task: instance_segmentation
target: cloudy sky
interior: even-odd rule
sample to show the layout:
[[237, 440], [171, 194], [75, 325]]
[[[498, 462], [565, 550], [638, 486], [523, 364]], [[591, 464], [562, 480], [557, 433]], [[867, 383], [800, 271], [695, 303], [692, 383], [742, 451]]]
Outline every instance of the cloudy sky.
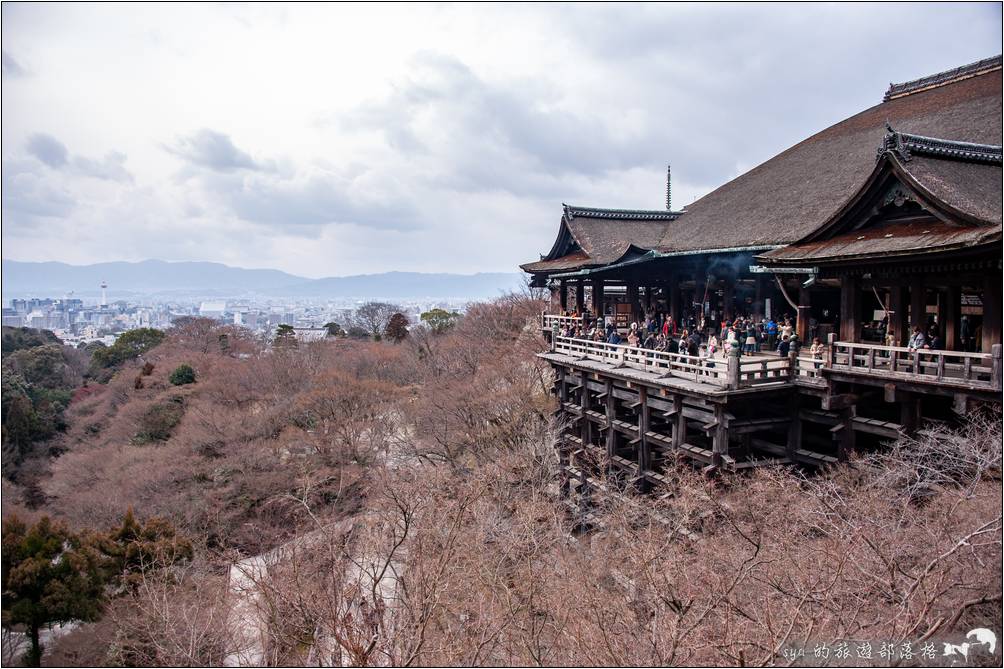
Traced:
[[674, 208], [681, 207], [812, 133], [879, 102], [889, 82], [907, 80], [1000, 53], [1001, 4], [836, 5], [554, 5], [86, 5], [3, 4], [2, 231], [3, 258], [87, 263], [115, 260], [211, 260], [244, 267], [272, 267], [311, 277], [389, 271], [509, 271], [550, 248], [564, 202], [589, 206], [663, 208], [666, 163], [673, 165]]

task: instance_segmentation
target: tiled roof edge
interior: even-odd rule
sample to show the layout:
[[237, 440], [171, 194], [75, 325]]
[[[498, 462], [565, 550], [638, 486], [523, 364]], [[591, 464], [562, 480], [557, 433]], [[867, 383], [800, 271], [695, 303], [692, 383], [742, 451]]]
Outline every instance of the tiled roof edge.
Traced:
[[1002, 55], [989, 58], [914, 80], [897, 84], [892, 82], [884, 96], [883, 101], [887, 101], [925, 90], [982, 74], [1002, 67]]
[[973, 162], [1002, 165], [1002, 146], [958, 141], [897, 132], [887, 125], [888, 131], [878, 152], [879, 157], [888, 152], [894, 152], [905, 161], [909, 161], [912, 155], [924, 155]]
[[587, 207], [580, 207], [563, 204], [564, 210], [569, 220], [578, 216], [589, 218], [598, 218], [632, 220], [656, 220], [671, 221], [679, 217], [683, 212], [675, 211], [653, 210], [611, 209]]

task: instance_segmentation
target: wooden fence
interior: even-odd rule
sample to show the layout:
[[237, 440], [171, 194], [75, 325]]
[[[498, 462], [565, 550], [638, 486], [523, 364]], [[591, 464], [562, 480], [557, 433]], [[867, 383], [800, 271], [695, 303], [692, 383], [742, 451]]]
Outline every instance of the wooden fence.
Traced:
[[1001, 390], [1001, 345], [994, 345], [989, 353], [975, 353], [885, 346], [851, 342], [831, 342], [827, 366], [833, 370], [888, 379], [943, 385], [978, 390]]
[[[831, 341], [825, 358], [808, 357], [805, 351], [782, 358], [742, 357], [709, 358], [651, 350], [632, 346], [558, 336], [552, 343], [554, 352], [648, 372], [664, 377], [676, 377], [728, 389], [746, 388], [766, 384], [789, 382], [811, 385], [826, 385], [824, 372], [828, 370], [871, 376], [883, 379], [928, 383], [973, 390], [1001, 390], [1002, 371], [1001, 346], [995, 345], [990, 353], [972, 353], [936, 350], [919, 350], [859, 343]], [[572, 317], [555, 317], [550, 318], [568, 319]]]

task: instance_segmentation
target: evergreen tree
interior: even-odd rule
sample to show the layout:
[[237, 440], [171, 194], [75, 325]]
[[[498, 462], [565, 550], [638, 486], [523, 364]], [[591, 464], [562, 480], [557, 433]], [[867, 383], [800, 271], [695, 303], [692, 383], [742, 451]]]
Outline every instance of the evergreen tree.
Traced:
[[42, 626], [74, 620], [93, 621], [100, 615], [103, 602], [104, 561], [95, 547], [70, 531], [62, 524], [43, 517], [31, 528], [13, 515], [3, 522], [2, 551], [2, 592], [3, 626], [25, 625], [31, 644], [26, 660], [29, 666], [40, 666], [43, 649], [40, 642], [40, 633]]

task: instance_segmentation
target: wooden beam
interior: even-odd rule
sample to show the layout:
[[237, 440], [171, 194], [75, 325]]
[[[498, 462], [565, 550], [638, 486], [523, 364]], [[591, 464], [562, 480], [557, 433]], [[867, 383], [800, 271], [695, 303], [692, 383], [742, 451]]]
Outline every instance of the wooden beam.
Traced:
[[922, 276], [916, 276], [912, 278], [910, 288], [910, 310], [911, 334], [914, 327], [920, 327], [922, 331], [926, 333], [927, 320], [926, 305], [926, 290]]
[[601, 280], [594, 279], [592, 282], [592, 289], [591, 293], [592, 303], [592, 312], [595, 317], [602, 317], [604, 314], [603, 299], [604, 292], [603, 283]]
[[909, 291], [907, 287], [900, 285], [890, 287], [890, 311], [889, 316], [890, 320], [889, 327], [895, 338], [893, 345], [898, 346], [905, 346], [910, 334], [908, 306], [909, 306]]
[[808, 288], [800, 285], [798, 297], [798, 304], [796, 326], [796, 332], [803, 346], [811, 345], [809, 320], [810, 316], [810, 292]]
[[982, 296], [983, 308], [981, 352], [990, 353], [993, 345], [1002, 343], [1002, 335], [1001, 331], [1002, 321], [1002, 273], [1000, 269], [987, 272]]
[[860, 289], [858, 277], [849, 275], [841, 277], [840, 324], [840, 337], [842, 341], [856, 342], [860, 335], [859, 318], [860, 302], [859, 295]]

